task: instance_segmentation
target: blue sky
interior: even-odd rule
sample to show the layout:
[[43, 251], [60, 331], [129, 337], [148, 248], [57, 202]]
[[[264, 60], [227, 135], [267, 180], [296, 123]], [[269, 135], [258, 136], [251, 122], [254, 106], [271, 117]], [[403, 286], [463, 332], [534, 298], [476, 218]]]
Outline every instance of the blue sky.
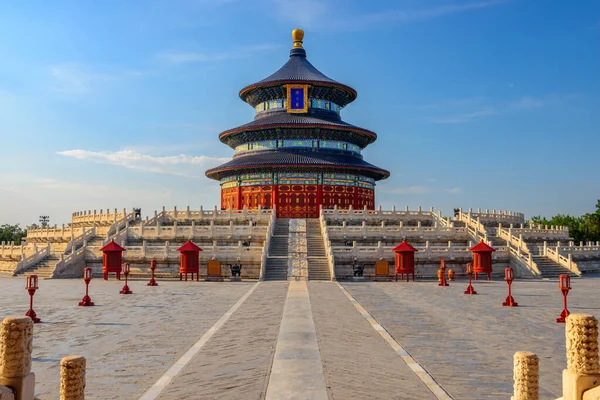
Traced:
[[51, 215], [51, 223], [67, 223], [73, 210], [141, 206], [146, 214], [163, 206], [211, 207], [219, 201], [219, 184], [204, 177], [205, 170], [231, 157], [234, 151], [217, 141], [221, 131], [252, 120], [254, 111], [236, 96], [240, 88], [268, 76], [288, 60], [292, 28], [304, 28], [307, 57], [323, 73], [358, 90], [358, 99], [342, 111], [343, 120], [379, 133], [378, 141], [363, 152], [366, 160], [391, 171], [391, 177], [377, 185], [376, 202], [384, 207], [435, 207], [448, 215], [453, 207], [503, 209], [524, 212], [526, 216], [592, 212], [600, 195], [599, 162], [600, 134], [600, 1], [504, 0], [290, 1], [276, 0], [175, 0], [167, 1], [57, 1], [3, 2], [0, 6], [0, 151], [4, 166], [0, 172], [0, 223], [33, 224], [41, 214]]

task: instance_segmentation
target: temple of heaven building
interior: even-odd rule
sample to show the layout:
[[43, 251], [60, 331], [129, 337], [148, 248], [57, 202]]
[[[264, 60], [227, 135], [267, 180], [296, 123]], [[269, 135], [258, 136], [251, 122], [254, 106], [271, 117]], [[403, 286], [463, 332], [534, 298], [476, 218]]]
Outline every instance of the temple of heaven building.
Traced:
[[336, 206], [345, 210], [351, 206], [355, 209], [374, 209], [374, 190], [376, 181], [387, 178], [390, 173], [363, 160], [361, 150], [375, 141], [377, 136], [374, 132], [344, 122], [340, 117], [341, 109], [356, 99], [357, 93], [354, 89], [331, 79], [320, 72], [307, 59], [303, 44], [304, 31], [297, 29], [292, 32], [294, 42], [288, 62], [272, 75], [241, 90], [239, 95], [242, 100], [254, 107], [256, 114], [253, 121], [221, 133], [218, 139], [235, 150], [235, 154], [232, 160], [206, 172], [207, 177], [221, 181], [221, 209], [235, 209], [276, 208], [277, 218], [314, 218], [319, 216], [319, 209]]

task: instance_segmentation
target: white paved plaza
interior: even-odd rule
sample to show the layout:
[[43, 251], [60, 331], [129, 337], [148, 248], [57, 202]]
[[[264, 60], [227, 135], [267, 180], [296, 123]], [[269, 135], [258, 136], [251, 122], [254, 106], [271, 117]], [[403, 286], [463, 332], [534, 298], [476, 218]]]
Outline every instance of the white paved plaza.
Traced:
[[[477, 296], [464, 295], [465, 281], [451, 282], [450, 287], [440, 288], [433, 282], [346, 282], [339, 284], [335, 282], [236, 282], [159, 282], [159, 287], [147, 287], [145, 281], [131, 281], [132, 296], [118, 294], [123, 282], [96, 279], [90, 284], [90, 294], [97, 307], [77, 307], [86, 287], [81, 280], [41, 280], [33, 307], [43, 322], [35, 325], [33, 370], [36, 374], [36, 391], [41, 399], [58, 399], [60, 358], [79, 353], [87, 358], [87, 399], [138, 399], [154, 387], [153, 399], [234, 399], [291, 398], [289, 393], [300, 390], [302, 398], [359, 399], [430, 399], [434, 398], [483, 399], [508, 398], [512, 391], [512, 355], [519, 350], [533, 351], [540, 356], [541, 399], [553, 399], [561, 396], [560, 375], [565, 366], [564, 325], [554, 323], [562, 308], [562, 297], [555, 281], [516, 281], [513, 286], [517, 308], [501, 307], [507, 291], [504, 281], [476, 282]], [[585, 312], [600, 317], [600, 278], [573, 279], [569, 302], [570, 312]], [[24, 279], [0, 278], [0, 317], [24, 314], [29, 307]], [[421, 366], [426, 372], [415, 374]]]

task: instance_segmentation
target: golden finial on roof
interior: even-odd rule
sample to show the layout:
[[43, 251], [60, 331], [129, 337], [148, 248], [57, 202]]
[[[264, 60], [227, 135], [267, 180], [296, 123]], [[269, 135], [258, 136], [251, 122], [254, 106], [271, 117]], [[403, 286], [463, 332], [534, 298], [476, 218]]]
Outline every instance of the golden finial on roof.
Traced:
[[293, 47], [296, 48], [303, 48], [302, 43], [303, 43], [304, 31], [301, 29], [294, 29], [292, 32], [292, 37], [294, 41]]

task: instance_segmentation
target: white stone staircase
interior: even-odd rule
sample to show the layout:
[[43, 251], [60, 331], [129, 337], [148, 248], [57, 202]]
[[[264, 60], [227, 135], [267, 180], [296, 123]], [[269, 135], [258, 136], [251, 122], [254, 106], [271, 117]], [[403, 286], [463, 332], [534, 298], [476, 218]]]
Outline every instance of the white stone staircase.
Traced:
[[265, 266], [264, 280], [270, 281], [275, 280], [287, 280], [288, 276], [288, 262], [289, 256], [288, 252], [289, 232], [289, 219], [276, 219], [274, 222], [275, 225], [273, 235], [270, 240], [267, 259]]
[[308, 280], [331, 280], [331, 276], [327, 256], [324, 239], [321, 233], [320, 219], [307, 219], [307, 247], [308, 269]]

